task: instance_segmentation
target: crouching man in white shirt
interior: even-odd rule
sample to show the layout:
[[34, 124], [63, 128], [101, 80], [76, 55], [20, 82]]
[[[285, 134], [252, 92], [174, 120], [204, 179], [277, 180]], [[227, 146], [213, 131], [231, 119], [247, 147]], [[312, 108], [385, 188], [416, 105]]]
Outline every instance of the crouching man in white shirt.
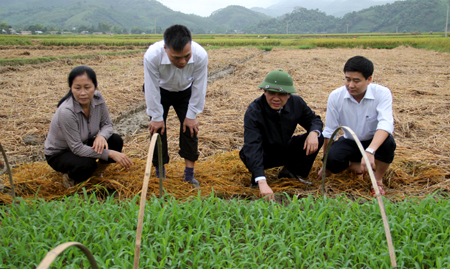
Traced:
[[[392, 107], [392, 96], [390, 90], [383, 86], [371, 83], [374, 67], [372, 62], [363, 56], [356, 56], [349, 59], [344, 67], [345, 85], [333, 91], [328, 98], [326, 120], [323, 135], [325, 140], [323, 145], [327, 145], [334, 131], [340, 126], [347, 126], [354, 131], [365, 149], [374, 172], [380, 193], [385, 196], [382, 180], [390, 164], [393, 160], [396, 144], [392, 135], [394, 129]], [[327, 176], [341, 172], [346, 169], [350, 169], [358, 174], [363, 175], [367, 170], [366, 164], [352, 136], [344, 130], [344, 136], [333, 142], [328, 155], [327, 166], [325, 172]], [[323, 169], [319, 169], [318, 176], [322, 178]], [[372, 197], [376, 193], [372, 187]], [[324, 146], [324, 155], [327, 146]]]

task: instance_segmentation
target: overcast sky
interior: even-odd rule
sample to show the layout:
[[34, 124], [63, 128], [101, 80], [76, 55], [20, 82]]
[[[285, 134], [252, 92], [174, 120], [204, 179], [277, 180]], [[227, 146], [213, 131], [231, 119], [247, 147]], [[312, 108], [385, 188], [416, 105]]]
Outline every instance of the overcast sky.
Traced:
[[[213, 12], [221, 8], [224, 8], [230, 5], [238, 5], [243, 6], [247, 8], [258, 7], [266, 8], [271, 5], [276, 4], [282, 0], [216, 0], [156, 0], [164, 5], [175, 11], [179, 11], [183, 13], [190, 14], [194, 14], [205, 17], [209, 16]], [[333, 1], [331, 0], [313, 0], [316, 1]], [[382, 0], [374, 0], [377, 1], [384, 1]]]

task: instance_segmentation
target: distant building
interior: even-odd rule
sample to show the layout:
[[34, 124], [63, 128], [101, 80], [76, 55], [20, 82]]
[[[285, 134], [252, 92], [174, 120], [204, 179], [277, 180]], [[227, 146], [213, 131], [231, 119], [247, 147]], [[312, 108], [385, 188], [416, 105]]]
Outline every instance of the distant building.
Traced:
[[106, 35], [113, 35], [115, 33], [109, 32], [105, 32]]
[[9, 30], [11, 34], [19, 34], [14, 30], [16, 29], [10, 28]]
[[43, 32], [41, 31], [35, 31], [35, 34], [43, 34]]
[[52, 35], [56, 35], [57, 33], [57, 31], [50, 31], [51, 36]]
[[32, 31], [21, 31], [20, 34], [23, 35], [31, 35], [32, 33]]
[[91, 34], [98, 35], [103, 35], [103, 32], [94, 32]]
[[72, 32], [61, 32], [61, 34], [72, 34]]
[[89, 31], [81, 31], [80, 34], [85, 35], [89, 34]]

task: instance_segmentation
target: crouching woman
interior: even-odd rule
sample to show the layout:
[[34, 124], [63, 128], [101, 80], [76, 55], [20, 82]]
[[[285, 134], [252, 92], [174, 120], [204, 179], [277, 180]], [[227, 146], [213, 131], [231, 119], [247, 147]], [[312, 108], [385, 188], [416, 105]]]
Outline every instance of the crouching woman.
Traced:
[[69, 90], [68, 94], [59, 101], [56, 112], [52, 119], [44, 147], [44, 151], [48, 164], [55, 170], [63, 173], [63, 185], [68, 188], [86, 180], [96, 172], [103, 172], [110, 163], [116, 162], [126, 168], [130, 168], [134, 163], [122, 152], [123, 140], [119, 135], [113, 133], [113, 127], [104, 98], [97, 89], [97, 80], [95, 72], [88, 66], [78, 66], [71, 71], [68, 78]]

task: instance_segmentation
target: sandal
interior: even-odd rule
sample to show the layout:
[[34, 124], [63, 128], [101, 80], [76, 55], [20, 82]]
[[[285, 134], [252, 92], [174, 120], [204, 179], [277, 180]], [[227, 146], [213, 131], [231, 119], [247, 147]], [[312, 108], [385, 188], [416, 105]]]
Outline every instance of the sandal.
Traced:
[[[383, 185], [377, 182], [378, 188], [381, 196], [382, 194], [382, 196], [386, 195], [386, 193], [384, 189]], [[372, 186], [371, 191], [371, 195], [372, 197], [376, 197], [376, 194], [374, 189]]]
[[74, 186], [75, 186], [75, 184], [74, 180], [70, 179], [67, 173], [65, 173], [64, 175], [63, 173], [62, 179], [62, 183], [65, 188], [68, 189]]

